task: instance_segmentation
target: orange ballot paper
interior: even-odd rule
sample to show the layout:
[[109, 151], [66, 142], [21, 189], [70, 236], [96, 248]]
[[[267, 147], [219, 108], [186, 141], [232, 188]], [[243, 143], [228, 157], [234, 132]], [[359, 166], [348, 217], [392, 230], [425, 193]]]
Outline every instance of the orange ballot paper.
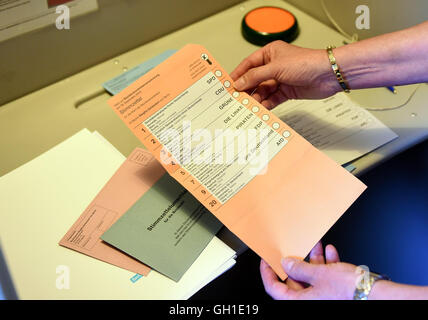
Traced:
[[225, 225], [269, 264], [282, 279], [287, 278], [280, 264], [281, 258], [287, 256], [304, 257], [318, 241], [366, 188], [359, 180], [318, 150], [246, 93], [234, 91], [230, 77], [214, 58], [204, 47], [197, 45], [187, 45], [108, 101], [111, 107], [133, 132], [154, 155], [171, 175], [186, 188]]

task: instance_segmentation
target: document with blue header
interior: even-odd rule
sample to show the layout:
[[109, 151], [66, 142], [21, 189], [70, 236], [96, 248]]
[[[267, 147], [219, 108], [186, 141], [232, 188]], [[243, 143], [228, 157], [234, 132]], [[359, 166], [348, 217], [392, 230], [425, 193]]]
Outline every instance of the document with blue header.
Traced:
[[176, 50], [168, 50], [146, 61], [116, 77], [104, 83], [103, 86], [107, 91], [113, 95], [115, 95], [134, 82], [140, 77], [148, 72], [156, 66], [168, 58], [176, 52]]

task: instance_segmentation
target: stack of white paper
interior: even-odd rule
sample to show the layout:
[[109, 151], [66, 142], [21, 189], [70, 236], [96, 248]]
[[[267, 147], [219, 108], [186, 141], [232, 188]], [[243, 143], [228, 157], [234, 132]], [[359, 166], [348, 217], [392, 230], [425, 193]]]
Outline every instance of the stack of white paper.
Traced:
[[235, 252], [216, 237], [209, 244], [179, 282], [175, 282], [154, 271], [134, 283], [130, 279], [135, 275], [128, 271], [59, 246], [58, 242], [75, 220], [101, 189], [126, 158], [98, 133], [91, 133], [85, 129], [23, 166], [0, 178], [0, 237], [3, 249], [19, 298], [24, 299], [187, 299], [201, 288], [233, 265]]

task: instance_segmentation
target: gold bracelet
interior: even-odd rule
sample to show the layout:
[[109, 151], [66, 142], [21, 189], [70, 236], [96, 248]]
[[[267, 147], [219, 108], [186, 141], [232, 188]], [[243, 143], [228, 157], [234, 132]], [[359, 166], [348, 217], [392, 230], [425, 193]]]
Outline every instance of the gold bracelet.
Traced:
[[334, 56], [333, 53], [334, 46], [328, 46], [326, 50], [327, 50], [328, 57], [333, 71], [342, 89], [347, 93], [351, 92], [350, 91], [350, 89], [344, 79]]

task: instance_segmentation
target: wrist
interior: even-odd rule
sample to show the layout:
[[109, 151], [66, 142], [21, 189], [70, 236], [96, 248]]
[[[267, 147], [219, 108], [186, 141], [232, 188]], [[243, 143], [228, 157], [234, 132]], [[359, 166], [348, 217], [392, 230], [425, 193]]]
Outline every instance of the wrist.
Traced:
[[376, 50], [375, 50], [362, 41], [362, 42], [342, 46], [333, 50], [337, 61], [350, 89], [359, 89], [377, 87], [387, 85], [388, 73], [386, 70], [391, 70], [391, 59], [387, 56], [383, 56]]
[[368, 296], [368, 300], [380, 300], [385, 299], [385, 297], [384, 292], [388, 290], [388, 286], [389, 288], [391, 286], [392, 282], [388, 280], [377, 280], [373, 285], [370, 293]]
[[318, 87], [325, 96], [330, 96], [342, 91], [343, 91], [332, 69], [327, 53], [325, 49], [316, 50], [316, 58], [311, 61], [315, 64], [315, 68], [317, 71], [317, 75], [315, 79], [315, 86]]

